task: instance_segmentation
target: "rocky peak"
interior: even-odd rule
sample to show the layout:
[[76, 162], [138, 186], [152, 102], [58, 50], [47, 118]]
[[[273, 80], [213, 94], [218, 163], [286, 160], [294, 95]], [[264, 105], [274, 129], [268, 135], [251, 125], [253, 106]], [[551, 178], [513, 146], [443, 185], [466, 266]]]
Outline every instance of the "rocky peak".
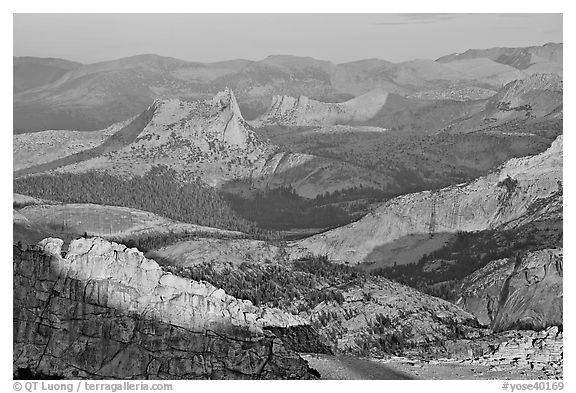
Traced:
[[546, 153], [550, 155], [562, 155], [563, 149], [563, 135], [559, 135], [552, 143], [550, 147], [546, 150]]
[[153, 102], [147, 109], [147, 110], [156, 112], [155, 111], [162, 106], [165, 101], [164, 99], [156, 98]]
[[239, 148], [245, 149], [248, 145], [250, 139], [249, 132], [246, 128], [247, 124], [242, 116], [241, 112], [234, 94], [232, 90], [227, 87], [224, 91], [220, 92], [213, 98], [212, 102], [220, 107], [220, 113], [219, 117], [223, 117], [226, 121], [220, 136], [222, 140], [230, 144]]
[[211, 101], [220, 105], [221, 110], [229, 110], [233, 115], [238, 117], [239, 119], [244, 120], [243, 118], [236, 99], [234, 93], [230, 88], [226, 87], [223, 91], [217, 93]]
[[250, 132], [242, 115], [236, 99], [232, 90], [228, 88], [216, 94], [212, 99], [189, 102], [176, 99], [156, 99], [148, 109], [153, 115], [151, 126], [144, 132], [143, 137], [147, 132], [161, 135], [166, 134], [168, 130], [176, 133], [192, 142], [202, 136], [209, 139], [216, 139], [227, 143], [232, 147], [246, 149], [251, 139]]

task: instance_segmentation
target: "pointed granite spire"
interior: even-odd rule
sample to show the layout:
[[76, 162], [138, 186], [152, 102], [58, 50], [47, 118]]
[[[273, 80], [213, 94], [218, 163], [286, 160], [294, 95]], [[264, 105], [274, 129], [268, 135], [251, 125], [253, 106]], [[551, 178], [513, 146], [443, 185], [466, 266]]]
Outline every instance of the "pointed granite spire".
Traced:
[[216, 94], [217, 95], [213, 98], [213, 102], [220, 104], [223, 109], [229, 107], [231, 112], [242, 120], [244, 121], [238, 104], [234, 94], [233, 90], [227, 87], [224, 90]]

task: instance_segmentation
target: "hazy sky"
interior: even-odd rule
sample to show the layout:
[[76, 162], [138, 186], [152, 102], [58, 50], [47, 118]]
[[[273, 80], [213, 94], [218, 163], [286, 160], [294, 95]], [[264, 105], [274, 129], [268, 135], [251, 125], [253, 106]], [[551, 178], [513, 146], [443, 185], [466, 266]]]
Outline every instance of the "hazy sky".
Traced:
[[434, 58], [472, 48], [485, 48], [497, 46], [521, 46], [538, 45], [550, 42], [562, 42], [562, 14], [14, 14], [14, 56], [58, 57], [88, 63], [147, 53], [205, 62], [239, 58], [258, 60], [272, 54], [290, 54], [340, 62], [369, 58], [380, 58], [396, 62], [417, 58]]

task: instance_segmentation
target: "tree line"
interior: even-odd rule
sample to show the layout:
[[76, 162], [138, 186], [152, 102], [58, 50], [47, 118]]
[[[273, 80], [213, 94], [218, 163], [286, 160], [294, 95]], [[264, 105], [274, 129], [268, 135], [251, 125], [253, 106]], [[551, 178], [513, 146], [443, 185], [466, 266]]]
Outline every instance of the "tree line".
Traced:
[[360, 203], [352, 209], [346, 209], [337, 205], [338, 203], [366, 199], [373, 201], [383, 199], [383, 192], [367, 187], [354, 187], [342, 190], [320, 194], [315, 198], [304, 198], [299, 196], [291, 186], [285, 186], [259, 192], [252, 198], [246, 198], [233, 194], [225, 194], [225, 198], [239, 215], [247, 220], [257, 223], [259, 227], [272, 230], [284, 230], [310, 228], [331, 228], [345, 225], [357, 218], [358, 212], [366, 207], [366, 203]]
[[344, 300], [342, 283], [350, 285], [365, 282], [367, 275], [352, 267], [330, 263], [325, 256], [318, 257], [310, 256], [287, 264], [270, 261], [260, 263], [244, 262], [238, 265], [219, 262], [205, 262], [196, 265], [183, 267], [171, 266], [163, 266], [164, 269], [180, 276], [199, 281], [206, 281], [217, 287], [224, 289], [227, 293], [237, 298], [250, 300], [254, 305], [265, 305], [284, 309], [296, 314], [303, 311], [310, 312], [315, 306], [324, 301], [334, 301], [342, 305]]
[[[460, 280], [492, 261], [508, 258], [515, 258], [518, 254], [538, 249], [560, 247], [562, 242], [562, 232], [561, 223], [550, 223], [542, 222], [529, 224], [521, 228], [509, 230], [488, 230], [476, 232], [458, 232], [453, 240], [441, 248], [428, 254], [424, 254], [418, 262], [375, 269], [372, 274], [382, 276], [412, 287], [426, 293], [452, 302], [459, 295], [455, 292]], [[429, 268], [431, 263], [439, 264], [439, 268]]]
[[100, 172], [44, 174], [14, 179], [14, 192], [39, 198], [54, 200], [66, 203], [90, 203], [134, 208], [158, 214], [165, 217], [184, 222], [218, 228], [245, 232], [264, 238], [275, 238], [273, 231], [261, 230], [253, 223], [241, 217], [232, 209], [227, 201], [215, 190], [203, 184], [198, 180], [183, 183], [177, 179], [177, 174], [174, 170], [164, 166], [159, 166], [142, 176], [123, 178]]

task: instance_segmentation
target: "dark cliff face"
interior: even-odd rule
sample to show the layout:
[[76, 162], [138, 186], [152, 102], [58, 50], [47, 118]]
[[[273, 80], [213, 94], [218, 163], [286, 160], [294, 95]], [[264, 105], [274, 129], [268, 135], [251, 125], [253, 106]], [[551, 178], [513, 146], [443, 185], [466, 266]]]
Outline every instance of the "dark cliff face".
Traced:
[[551, 326], [563, 326], [563, 253], [561, 249], [546, 249], [529, 253], [515, 259], [494, 261], [464, 279], [460, 286], [460, 297], [457, 304], [473, 314], [483, 323], [490, 326], [496, 331], [500, 331], [512, 329], [530, 329], [539, 330]]
[[297, 352], [329, 354], [335, 354], [332, 348], [324, 343], [316, 330], [309, 325], [298, 325], [300, 326], [280, 327], [267, 327], [264, 329], [271, 332], [275, 335], [280, 338], [285, 346]]
[[106, 299], [100, 299], [102, 291], [86, 290], [97, 285], [106, 285], [105, 281], [93, 282], [72, 278], [53, 267], [54, 256], [46, 255], [42, 249], [34, 248], [23, 251], [14, 246], [13, 264], [14, 272], [13, 327], [14, 334], [13, 355], [13, 370], [21, 376], [23, 369], [34, 375], [70, 378], [123, 379], [307, 379], [315, 377], [305, 361], [293, 352], [285, 348], [281, 340], [270, 332], [258, 334], [238, 326], [224, 326], [194, 331], [147, 315], [108, 307]]

